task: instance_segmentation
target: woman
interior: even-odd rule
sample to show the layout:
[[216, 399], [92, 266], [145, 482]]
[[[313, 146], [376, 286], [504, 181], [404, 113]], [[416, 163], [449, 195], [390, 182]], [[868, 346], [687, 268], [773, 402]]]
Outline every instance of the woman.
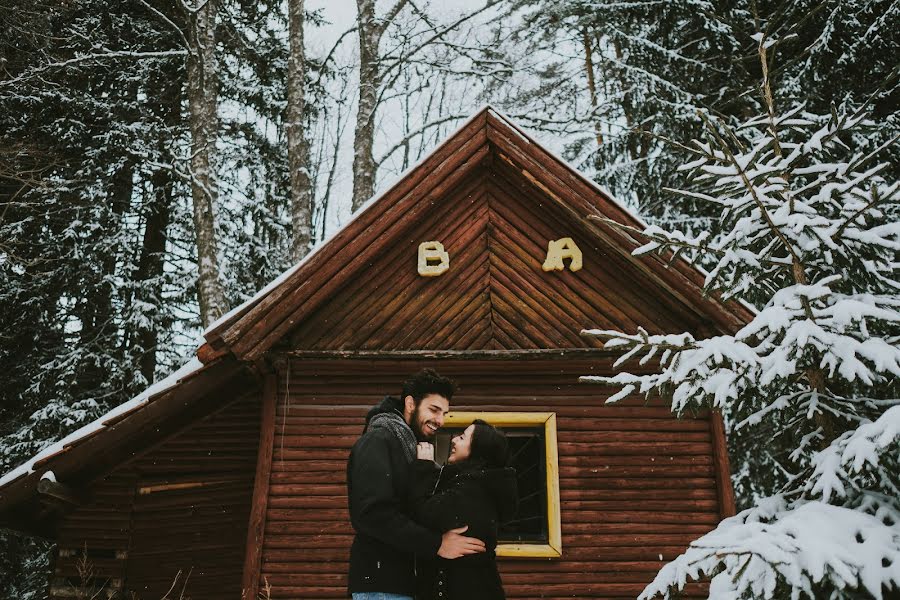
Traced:
[[505, 466], [508, 459], [508, 444], [504, 435], [486, 422], [477, 419], [460, 434], [452, 438], [447, 464], [439, 468], [435, 463], [433, 446], [425, 442], [419, 444], [413, 474], [411, 506], [414, 518], [425, 526], [441, 532], [467, 526], [464, 534], [484, 540], [487, 549], [485, 553], [469, 555], [453, 560], [437, 559], [425, 561], [418, 559], [417, 600], [503, 600], [505, 596], [497, 568], [495, 551], [499, 524], [513, 518], [517, 505], [516, 471]]

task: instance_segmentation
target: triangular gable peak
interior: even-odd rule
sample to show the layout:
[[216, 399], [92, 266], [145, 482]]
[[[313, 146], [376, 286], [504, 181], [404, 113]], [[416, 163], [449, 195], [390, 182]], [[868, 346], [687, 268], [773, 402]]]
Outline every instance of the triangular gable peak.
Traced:
[[[630, 256], [639, 243], [621, 231], [588, 218], [596, 214], [639, 229], [643, 224], [593, 183], [543, 147], [496, 110], [486, 106], [385, 193], [374, 200], [330, 240], [274, 286], [209, 330], [201, 357], [231, 352], [241, 359], [255, 360], [276, 344], [287, 342], [294, 348], [323, 350], [494, 349], [585, 347], [592, 343], [577, 336], [582, 327], [634, 328], [638, 324], [659, 332], [689, 328], [702, 335], [737, 329], [750, 316], [742, 306], [724, 305], [702, 295], [702, 274], [680, 259], [667, 266], [659, 256]], [[584, 270], [545, 273], [540, 269], [550, 240], [572, 237], [584, 254]], [[441, 241], [450, 255], [451, 270], [439, 277], [423, 278], [415, 271], [418, 244], [427, 241]]]

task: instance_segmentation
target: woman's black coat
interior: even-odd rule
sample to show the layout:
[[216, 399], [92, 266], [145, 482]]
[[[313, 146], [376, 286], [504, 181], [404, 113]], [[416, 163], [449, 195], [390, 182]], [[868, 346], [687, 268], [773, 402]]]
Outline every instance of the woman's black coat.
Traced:
[[505, 597], [496, 564], [495, 550], [497, 543], [498, 525], [513, 518], [517, 508], [517, 488], [514, 468], [487, 469], [471, 460], [441, 468], [429, 460], [418, 460], [414, 462], [411, 505], [414, 519], [429, 528], [443, 532], [468, 525], [464, 535], [483, 540], [488, 550], [484, 553], [465, 556], [454, 560], [417, 558], [417, 600], [501, 600]]

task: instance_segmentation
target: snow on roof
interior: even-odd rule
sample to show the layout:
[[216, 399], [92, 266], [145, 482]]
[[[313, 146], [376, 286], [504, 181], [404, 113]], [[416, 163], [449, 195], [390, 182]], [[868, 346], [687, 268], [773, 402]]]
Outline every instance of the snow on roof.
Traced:
[[151, 385], [138, 395], [116, 407], [94, 421], [73, 432], [67, 436], [43, 449], [26, 462], [0, 477], [0, 488], [21, 477], [34, 473], [36, 464], [44, 459], [63, 451], [75, 443], [103, 429], [110, 422], [141, 407], [154, 397], [173, 387], [181, 380], [202, 368], [203, 364], [195, 356], [167, 377]]

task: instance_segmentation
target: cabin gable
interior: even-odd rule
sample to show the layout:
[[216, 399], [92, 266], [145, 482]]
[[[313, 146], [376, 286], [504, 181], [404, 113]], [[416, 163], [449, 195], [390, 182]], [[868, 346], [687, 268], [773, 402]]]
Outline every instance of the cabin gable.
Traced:
[[[684, 260], [650, 255], [635, 258], [631, 253], [641, 242], [610, 222], [640, 230], [643, 224], [596, 186], [546, 150], [492, 108], [484, 108], [385, 193], [369, 202], [345, 227], [272, 286], [225, 317], [205, 334], [207, 343], [198, 354], [204, 362], [229, 353], [242, 360], [257, 360], [272, 348], [290, 346], [307, 349], [464, 348], [529, 348], [584, 347], [592, 343], [571, 337], [585, 327], [606, 327], [630, 330], [640, 324], [655, 332], [690, 329], [701, 336], [738, 329], [747, 317], [746, 309], [703, 295], [703, 276]], [[554, 271], [538, 282], [533, 273], [510, 280], [509, 263], [543, 260], [549, 240], [575, 237], [595, 266], [575, 277]], [[570, 307], [553, 316], [540, 311], [541, 321], [531, 325], [549, 327], [549, 337], [533, 330], [525, 336], [519, 323], [535, 310], [517, 301], [529, 281], [535, 285], [537, 302], [550, 301], [543, 282], [554, 275], [558, 292], [594, 303], [580, 311]], [[415, 267], [417, 245], [447, 235], [458, 268], [426, 282], [419, 281]], [[462, 341], [446, 330], [455, 316], [460, 322], [490, 315], [491, 332], [478, 326]], [[440, 311], [413, 292], [449, 288]], [[404, 321], [381, 329], [388, 317]], [[385, 309], [374, 321], [364, 316], [376, 314], [376, 306]], [[474, 247], [460, 248], [455, 239], [470, 242]], [[339, 340], [323, 341], [335, 330]], [[441, 295], [431, 291], [431, 301]]]
[[[618, 256], [606, 242], [595, 237], [583, 224], [559, 209], [539, 187], [490, 161], [441, 198], [436, 199], [419, 220], [397, 235], [385, 251], [358, 269], [342, 288], [299, 323], [280, 345], [299, 350], [485, 350], [601, 347], [602, 341], [580, 336], [580, 330], [593, 327], [631, 331], [641, 325], [653, 334], [686, 329], [704, 334], [705, 324], [700, 315], [671, 294], [649, 282], [633, 264]], [[550, 241], [571, 237], [583, 256], [582, 269], [572, 272], [568, 258], [563, 271], [543, 271]], [[439, 241], [449, 256], [449, 269], [438, 276], [421, 276], [416, 268], [420, 243]]]

